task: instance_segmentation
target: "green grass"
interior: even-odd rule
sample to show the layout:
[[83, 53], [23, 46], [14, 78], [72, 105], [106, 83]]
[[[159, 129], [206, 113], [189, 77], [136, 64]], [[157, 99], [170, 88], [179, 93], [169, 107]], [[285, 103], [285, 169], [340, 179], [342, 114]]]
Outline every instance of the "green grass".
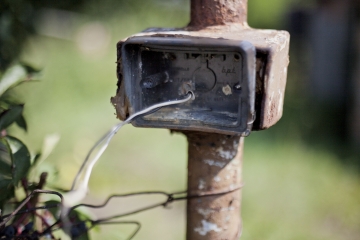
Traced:
[[[344, 168], [336, 157], [328, 153], [305, 147], [301, 144], [289, 141], [285, 144], [285, 139], [280, 142], [255, 147], [252, 143], [256, 143], [256, 139], [249, 138], [249, 144], [246, 149], [244, 169], [245, 183], [243, 206], [244, 226], [244, 239], [358, 239], [360, 235], [358, 227], [360, 223], [359, 212], [360, 207], [358, 202], [360, 195], [358, 191], [360, 184], [358, 175]], [[246, 221], [248, 217], [248, 228]]]
[[[242, 240], [269, 239], [355, 240], [360, 238], [360, 179], [358, 173], [340, 164], [341, 160], [329, 151], [316, 149], [299, 141], [299, 137], [291, 129], [296, 127], [296, 123], [287, 122], [287, 116], [285, 111], [284, 118], [279, 124], [286, 123], [290, 131], [279, 132], [283, 129], [275, 127], [267, 132], [257, 132], [250, 135], [246, 140], [243, 172], [245, 185], [243, 192], [242, 218], [244, 227]], [[116, 91], [116, 80], [115, 69], [116, 53], [115, 44], [120, 39], [151, 26], [184, 26], [189, 19], [183, 17], [184, 12], [153, 7], [149, 10], [145, 8], [111, 17], [104, 23], [111, 34], [111, 45], [100, 54], [89, 55], [82, 53], [74, 42], [44, 37], [33, 38], [29, 43], [24, 59], [43, 67], [43, 80], [39, 83], [25, 84], [20, 91], [26, 104], [26, 114], [30, 131], [26, 133], [13, 129], [33, 149], [39, 149], [46, 134], [58, 133], [61, 137], [59, 144], [47, 161], [56, 165], [60, 172], [59, 177], [51, 183], [69, 189], [72, 180], [83, 159], [94, 142], [114, 124], [118, 122], [114, 115], [114, 110], [109, 101]], [[127, 125], [116, 136], [94, 170], [90, 183], [89, 201], [100, 203], [110, 194], [146, 190], [176, 191], [186, 189], [186, 139], [180, 134], [171, 135], [168, 130], [150, 129], [138, 129]], [[170, 209], [158, 209], [128, 218], [142, 221], [143, 228], [135, 239], [185, 239], [185, 203], [174, 203]], [[138, 198], [127, 200], [118, 200], [99, 214], [106, 215], [129, 210], [158, 199]], [[103, 226], [100, 231], [93, 231], [94, 239], [124, 239], [132, 227], [120, 226]]]

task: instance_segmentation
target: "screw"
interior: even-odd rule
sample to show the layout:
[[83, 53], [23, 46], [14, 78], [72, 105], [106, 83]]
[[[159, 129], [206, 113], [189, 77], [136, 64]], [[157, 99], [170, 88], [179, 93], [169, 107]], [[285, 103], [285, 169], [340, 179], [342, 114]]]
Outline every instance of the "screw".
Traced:
[[237, 83], [234, 87], [235, 90], [241, 90], [241, 86], [240, 83]]

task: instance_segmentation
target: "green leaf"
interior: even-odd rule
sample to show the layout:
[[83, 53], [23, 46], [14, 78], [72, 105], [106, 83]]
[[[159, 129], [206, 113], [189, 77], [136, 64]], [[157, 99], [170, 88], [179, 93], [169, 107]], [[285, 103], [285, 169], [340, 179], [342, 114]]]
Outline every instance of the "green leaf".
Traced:
[[19, 115], [21, 116], [17, 118], [15, 122], [19, 127], [26, 131], [27, 131], [27, 124], [25, 119], [23, 115]]
[[22, 116], [23, 109], [23, 105], [15, 105], [17, 106], [13, 106], [9, 109], [1, 113], [0, 118], [0, 130], [6, 129], [8, 127], [20, 117]]
[[7, 200], [12, 199], [10, 198], [14, 197], [15, 193], [14, 184], [13, 186], [12, 181], [13, 180], [0, 177], [0, 209], [3, 209], [3, 206]]
[[13, 182], [15, 186], [16, 186], [23, 177], [26, 177], [31, 165], [30, 158], [30, 153], [26, 146], [18, 139], [10, 136], [7, 136], [8, 141], [9, 141], [13, 157], [13, 166], [14, 166], [12, 174], [13, 178]]
[[11, 176], [11, 165], [1, 159], [0, 160], [0, 175], [7, 176], [7, 177]]
[[22, 81], [27, 77], [27, 72], [26, 68], [20, 65], [15, 65], [11, 67], [7, 69], [7, 70], [2, 77], [0, 81], [0, 96], [8, 90], [8, 89]]
[[33, 67], [29, 65], [22, 63], [21, 63], [8, 68], [0, 80], [0, 96], [2, 96], [5, 92], [14, 87], [18, 86], [18, 85], [33, 79], [39, 78], [39, 74], [40, 70], [36, 69]]
[[11, 199], [14, 195], [15, 194], [15, 190], [12, 178], [12, 174], [13, 170], [12, 165], [12, 155], [10, 146], [6, 138], [0, 138], [0, 209], [2, 209], [7, 200]]
[[7, 141], [5, 138], [1, 138], [0, 141], [0, 176], [2, 177], [11, 178], [12, 174], [12, 162], [10, 154], [10, 150], [11, 151]]

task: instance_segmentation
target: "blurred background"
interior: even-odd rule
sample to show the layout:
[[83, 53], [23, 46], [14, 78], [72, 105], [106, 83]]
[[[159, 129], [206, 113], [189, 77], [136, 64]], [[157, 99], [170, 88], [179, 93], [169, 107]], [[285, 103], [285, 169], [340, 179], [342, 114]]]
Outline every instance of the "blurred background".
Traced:
[[[291, 34], [290, 62], [283, 118], [277, 125], [266, 131], [252, 133], [245, 141], [243, 203], [242, 207], [243, 229], [242, 240], [269, 239], [360, 240], [360, 42], [359, 2], [348, 0], [249, 0], [249, 26], [256, 28], [287, 29]], [[5, 69], [17, 56], [22, 61], [42, 69], [42, 81], [23, 85], [18, 92], [25, 103], [25, 113], [29, 130], [25, 133], [15, 127], [12, 131], [34, 151], [40, 149], [46, 136], [60, 136], [59, 143], [48, 159], [40, 165], [40, 169], [50, 173], [49, 185], [69, 189], [73, 178], [90, 148], [117, 121], [110, 99], [116, 92], [116, 43], [121, 39], [150, 27], [183, 27], [189, 22], [190, 0], [108, 0], [98, 1], [3, 0], [0, 4], [0, 68]], [[88, 202], [101, 203], [109, 194], [151, 190], [177, 191], [186, 189], [187, 146], [185, 137], [179, 134], [171, 135], [169, 130], [151, 129], [138, 129], [128, 125], [117, 134], [107, 150], [96, 166], [91, 177]], [[185, 202], [171, 204], [170, 209], [158, 209], [125, 218], [140, 221], [143, 227], [135, 239], [185, 239]], [[90, 214], [101, 216], [127, 211], [163, 199], [147, 197], [113, 201], [107, 208]], [[124, 239], [134, 228], [127, 226], [104, 226], [91, 233], [94, 239]]]

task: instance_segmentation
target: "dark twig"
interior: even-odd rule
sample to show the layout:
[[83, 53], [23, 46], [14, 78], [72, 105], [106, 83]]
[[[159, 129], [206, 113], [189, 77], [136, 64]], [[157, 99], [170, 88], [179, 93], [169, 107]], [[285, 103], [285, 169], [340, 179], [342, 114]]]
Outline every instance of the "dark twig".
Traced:
[[[42, 172], [40, 176], [39, 182], [36, 187], [36, 189], [43, 189], [44, 185], [45, 186], [48, 174], [47, 172]], [[36, 206], [36, 205], [38, 202], [38, 196], [36, 196], [30, 201], [32, 205], [32, 206]]]
[[31, 198], [32, 197], [37, 193], [52, 194], [59, 196], [61, 200], [61, 204], [63, 200], [63, 198], [62, 194], [58, 193], [59, 192], [46, 190], [35, 189], [35, 190], [31, 192], [19, 206], [0, 223], [0, 227], [4, 226], [7, 222], [13, 218], [27, 203]]
[[[23, 185], [24, 192], [27, 198], [28, 194], [28, 182], [26, 178], [22, 178], [21, 181], [22, 187]], [[17, 227], [27, 218], [28, 214], [26, 213], [24, 214], [20, 217], [19, 218], [14, 224], [15, 228], [19, 228]], [[31, 207], [30, 201], [26, 203], [26, 205], [28, 208]]]
[[[60, 204], [53, 204], [49, 205], [46, 205], [37, 207], [29, 208], [22, 210], [17, 212], [14, 216], [20, 215], [25, 213], [29, 213], [37, 210], [41, 210], [46, 209], [55, 208], [60, 206]], [[9, 214], [2, 216], [2, 218], [5, 218], [10, 216], [12, 214]]]

